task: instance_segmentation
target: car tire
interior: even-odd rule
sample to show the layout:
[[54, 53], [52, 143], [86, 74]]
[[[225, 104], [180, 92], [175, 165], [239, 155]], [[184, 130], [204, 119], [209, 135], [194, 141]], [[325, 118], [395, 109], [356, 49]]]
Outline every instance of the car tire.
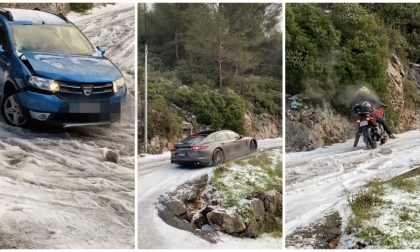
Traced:
[[21, 106], [16, 92], [11, 92], [13, 93], [6, 93], [2, 101], [1, 106], [1, 114], [5, 122], [10, 125], [18, 127], [27, 127], [29, 123], [30, 119], [28, 117], [26, 112]]
[[224, 152], [220, 149], [216, 149], [213, 153], [212, 160], [212, 166], [215, 166], [223, 164], [225, 160]]
[[250, 151], [250, 153], [252, 153], [256, 151], [257, 151], [257, 144], [255, 140], [251, 140], [249, 147]]

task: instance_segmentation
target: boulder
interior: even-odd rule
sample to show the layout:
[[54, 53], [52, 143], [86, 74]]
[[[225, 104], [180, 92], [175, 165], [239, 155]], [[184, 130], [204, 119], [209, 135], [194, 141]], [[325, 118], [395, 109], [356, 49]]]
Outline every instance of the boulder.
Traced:
[[247, 226], [245, 233], [245, 236], [253, 238], [256, 238], [258, 236], [260, 227], [261, 226], [254, 218], [252, 219], [251, 219]]
[[272, 214], [281, 215], [282, 209], [282, 197], [281, 193], [275, 190], [271, 190], [271, 191], [256, 194], [256, 197], [261, 200], [264, 204], [265, 211]]
[[255, 220], [260, 221], [264, 219], [265, 211], [264, 202], [259, 199], [252, 199], [250, 203], [250, 208], [253, 213]]
[[170, 200], [166, 203], [166, 207], [176, 216], [179, 216], [185, 213], [186, 213], [187, 209], [184, 203], [180, 201], [175, 199], [176, 200]]
[[207, 218], [211, 226], [217, 230], [225, 232], [230, 234], [234, 233], [238, 233], [244, 231], [246, 228], [245, 224], [241, 219], [236, 216], [234, 216], [221, 210], [215, 210], [207, 214]]

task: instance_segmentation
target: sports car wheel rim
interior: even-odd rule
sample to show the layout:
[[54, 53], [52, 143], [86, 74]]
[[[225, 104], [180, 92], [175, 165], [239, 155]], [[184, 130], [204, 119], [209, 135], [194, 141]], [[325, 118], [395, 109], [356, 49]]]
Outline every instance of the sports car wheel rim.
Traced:
[[223, 162], [223, 155], [221, 151], [217, 151], [215, 155], [215, 161], [216, 165], [222, 164]]
[[14, 125], [18, 126], [22, 125], [27, 122], [23, 116], [20, 106], [17, 101], [15, 97], [15, 95], [12, 95], [7, 98], [4, 105], [4, 112], [7, 119]]

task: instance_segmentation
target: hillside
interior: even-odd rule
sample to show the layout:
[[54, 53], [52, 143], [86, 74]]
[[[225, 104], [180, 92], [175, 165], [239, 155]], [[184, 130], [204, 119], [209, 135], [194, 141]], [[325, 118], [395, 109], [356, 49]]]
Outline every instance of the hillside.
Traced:
[[144, 123], [144, 48], [148, 44], [148, 135], [150, 146], [149, 152], [158, 153], [168, 149], [184, 135], [204, 129], [231, 129], [241, 134], [255, 136], [259, 138], [279, 137], [281, 133], [281, 56], [281, 43], [280, 20], [281, 6], [277, 4], [243, 4], [239, 5], [227, 4], [155, 4], [151, 5], [139, 5], [139, 91], [140, 95], [139, 124], [139, 138], [140, 150], [142, 152]]
[[[336, 142], [342, 142], [354, 136], [355, 132], [349, 107], [352, 96], [359, 86], [367, 86], [387, 105], [386, 116], [388, 123], [394, 131], [399, 132], [420, 127], [418, 112], [420, 103], [419, 52], [415, 39], [418, 35], [420, 20], [416, 14], [419, 6], [412, 4], [288, 4], [286, 15], [286, 72], [286, 91], [289, 95], [287, 114], [287, 132], [304, 132], [300, 135], [292, 134], [287, 139], [287, 150], [292, 151], [309, 150]], [[290, 107], [292, 101], [298, 101], [299, 109]]]

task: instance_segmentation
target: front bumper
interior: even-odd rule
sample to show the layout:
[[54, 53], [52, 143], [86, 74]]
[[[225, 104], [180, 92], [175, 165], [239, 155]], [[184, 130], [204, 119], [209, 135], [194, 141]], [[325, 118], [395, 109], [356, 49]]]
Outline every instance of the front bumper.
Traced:
[[104, 124], [116, 121], [120, 118], [123, 106], [125, 105], [126, 100], [127, 88], [107, 98], [97, 98], [93, 97], [90, 99], [63, 99], [55, 95], [38, 93], [37, 92], [27, 91], [18, 93], [18, 97], [21, 105], [26, 111], [31, 111], [39, 113], [49, 113], [50, 115], [46, 123], [50, 123], [63, 125], [65, 127], [90, 125], [93, 124]]

